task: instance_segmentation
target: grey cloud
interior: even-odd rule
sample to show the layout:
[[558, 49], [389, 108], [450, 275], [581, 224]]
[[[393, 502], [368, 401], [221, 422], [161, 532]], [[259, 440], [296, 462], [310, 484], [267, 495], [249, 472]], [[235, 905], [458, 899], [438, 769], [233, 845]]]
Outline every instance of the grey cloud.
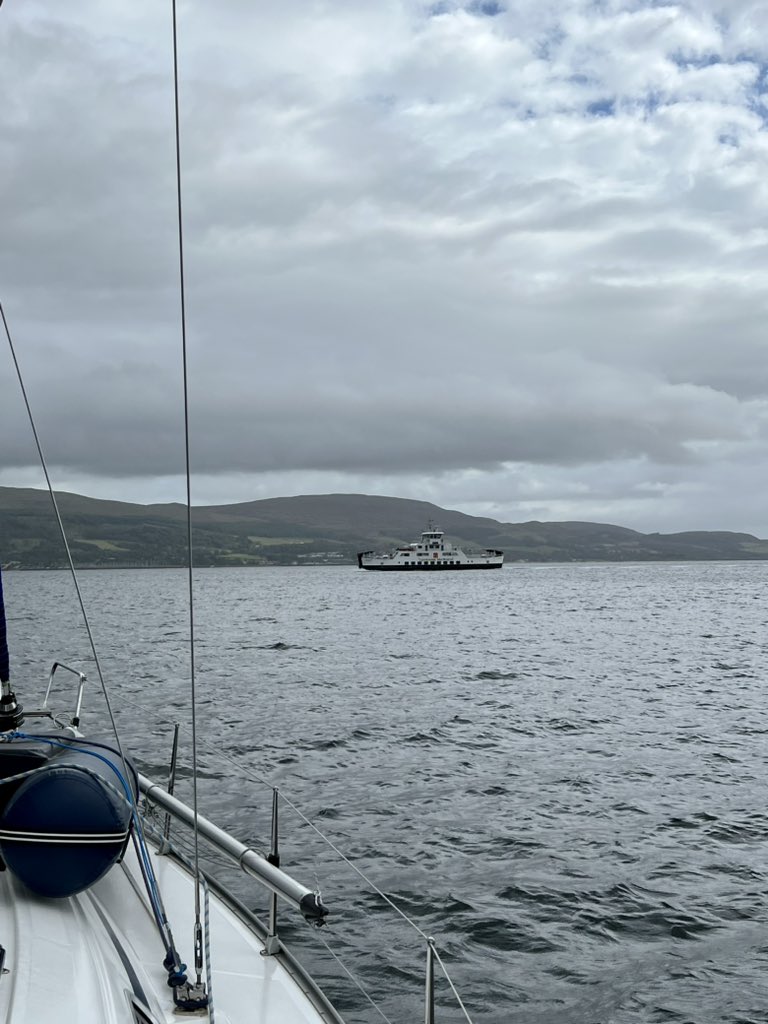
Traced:
[[[454, 4], [432, 19], [421, 4], [326, 4], [299, 17], [282, 5], [224, 2], [216, 12], [195, 4], [182, 10], [182, 107], [193, 441], [196, 470], [242, 497], [244, 484], [301, 487], [297, 479], [409, 490], [419, 479], [433, 501], [456, 492], [468, 506], [501, 496], [559, 514], [571, 507], [616, 509], [616, 516], [692, 516], [699, 498], [684, 487], [754, 490], [754, 460], [763, 445], [768, 383], [763, 336], [766, 292], [762, 121], [754, 107], [755, 67], [741, 58], [737, 43], [760, 47], [755, 8], [734, 2], [728, 26], [713, 3], [660, 10], [655, 4], [522, 3], [482, 18]], [[51, 458], [70, 477], [140, 488], [174, 476], [181, 462], [178, 298], [168, 21], [154, 4], [87, 3], [64, 19], [52, 0], [2, 8], [0, 86], [9, 100], [0, 113], [0, 272], [8, 311]], [[3, 466], [22, 472], [33, 456], [15, 401], [0, 405]], [[720, 67], [686, 67], [674, 54], [721, 54]], [[615, 95], [614, 117], [588, 117], [589, 102]]]

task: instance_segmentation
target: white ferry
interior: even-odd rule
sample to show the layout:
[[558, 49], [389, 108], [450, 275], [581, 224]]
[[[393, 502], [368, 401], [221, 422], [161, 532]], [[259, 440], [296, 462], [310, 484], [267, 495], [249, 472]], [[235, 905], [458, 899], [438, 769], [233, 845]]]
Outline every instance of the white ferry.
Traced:
[[421, 540], [395, 549], [391, 553], [379, 554], [370, 551], [358, 553], [357, 557], [359, 569], [393, 571], [414, 571], [496, 569], [502, 568], [504, 556], [502, 551], [490, 549], [477, 553], [467, 554], [459, 547], [444, 539], [444, 531], [431, 525], [421, 535]]

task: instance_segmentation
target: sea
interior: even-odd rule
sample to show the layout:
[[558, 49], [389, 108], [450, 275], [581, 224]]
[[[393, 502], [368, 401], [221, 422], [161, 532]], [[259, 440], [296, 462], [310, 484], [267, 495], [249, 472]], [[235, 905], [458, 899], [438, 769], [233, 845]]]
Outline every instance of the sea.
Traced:
[[[768, 1021], [768, 562], [512, 565], [491, 573], [375, 574], [349, 566], [195, 570], [194, 576], [195, 687], [200, 811], [261, 851], [268, 848], [273, 788], [280, 793], [280, 850], [282, 867], [321, 895], [329, 910], [327, 928], [310, 928], [287, 906], [279, 910], [280, 935], [322, 984], [350, 1024], [423, 1021], [427, 936], [437, 949], [437, 1024], [642, 1024], [674, 1022], [743, 1024]], [[167, 779], [174, 723], [181, 724], [177, 793], [189, 797], [191, 772], [189, 616], [186, 573], [180, 570], [81, 571], [80, 584], [108, 693], [102, 693], [70, 576], [63, 572], [7, 572], [5, 586], [13, 681], [23, 704], [40, 702], [53, 660], [87, 672], [82, 728], [104, 734], [112, 717], [142, 771]], [[268, 902], [255, 880], [216, 867], [249, 907], [263, 914]], [[73, 708], [76, 678], [56, 672], [53, 707]]]

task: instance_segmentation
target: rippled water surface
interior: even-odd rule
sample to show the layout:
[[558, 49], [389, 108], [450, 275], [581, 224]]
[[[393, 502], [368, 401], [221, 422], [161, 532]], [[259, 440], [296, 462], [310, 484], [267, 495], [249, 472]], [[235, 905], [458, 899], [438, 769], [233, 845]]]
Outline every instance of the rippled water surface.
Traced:
[[[768, 764], [766, 563], [511, 566], [495, 573], [379, 574], [343, 567], [207, 570], [196, 573], [198, 728], [202, 756], [201, 811], [262, 849], [268, 837], [270, 790], [258, 780], [272, 782], [436, 942], [475, 1024], [692, 1021], [698, 1023], [768, 1021]], [[174, 720], [189, 724], [186, 577], [182, 571], [86, 571], [80, 579], [121, 731], [144, 769], [165, 778]], [[309, 886], [320, 885], [333, 922], [321, 934], [394, 1022], [422, 1020], [424, 941], [384, 904], [289, 807], [282, 807], [282, 865]], [[101, 730], [107, 720], [69, 578], [65, 573], [7, 573], [5, 585], [15, 686], [28, 706], [40, 699], [54, 658], [85, 669], [90, 676], [83, 726]], [[342, 975], [312, 930], [283, 910], [286, 934], [353, 1023], [382, 1019]], [[438, 1022], [465, 1020], [445, 983], [439, 985]], [[243, 878], [233, 883], [250, 907], [264, 908], [257, 884]]]

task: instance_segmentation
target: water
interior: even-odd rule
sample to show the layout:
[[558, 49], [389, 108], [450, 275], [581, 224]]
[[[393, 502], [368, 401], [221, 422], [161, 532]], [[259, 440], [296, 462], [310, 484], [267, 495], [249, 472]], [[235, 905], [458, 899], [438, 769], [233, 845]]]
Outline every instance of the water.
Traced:
[[[768, 1021], [768, 841], [765, 668], [767, 663], [766, 563], [511, 566], [497, 573], [418, 575], [364, 573], [350, 567], [199, 571], [196, 575], [201, 810], [262, 849], [268, 834], [270, 793], [255, 777], [273, 782], [436, 942], [475, 1024], [557, 1024]], [[80, 579], [120, 727], [145, 770], [166, 776], [172, 721], [189, 722], [185, 573], [149, 570], [85, 572]], [[395, 916], [287, 806], [282, 812], [282, 865], [311, 887], [318, 878], [333, 922], [322, 934], [395, 1022], [422, 1020], [424, 941]], [[71, 582], [65, 573], [8, 573], [6, 588], [15, 683], [29, 706], [42, 696], [50, 663], [57, 658], [89, 672], [84, 725], [101, 729], [107, 718], [76, 612]], [[339, 973], [313, 931], [282, 910], [285, 933], [354, 1024], [381, 1019]], [[439, 1022], [465, 1020], [446, 984], [439, 985]], [[254, 882], [235, 877], [238, 893], [254, 908], [266, 905]], [[223, 750], [244, 768], [234, 776]]]

